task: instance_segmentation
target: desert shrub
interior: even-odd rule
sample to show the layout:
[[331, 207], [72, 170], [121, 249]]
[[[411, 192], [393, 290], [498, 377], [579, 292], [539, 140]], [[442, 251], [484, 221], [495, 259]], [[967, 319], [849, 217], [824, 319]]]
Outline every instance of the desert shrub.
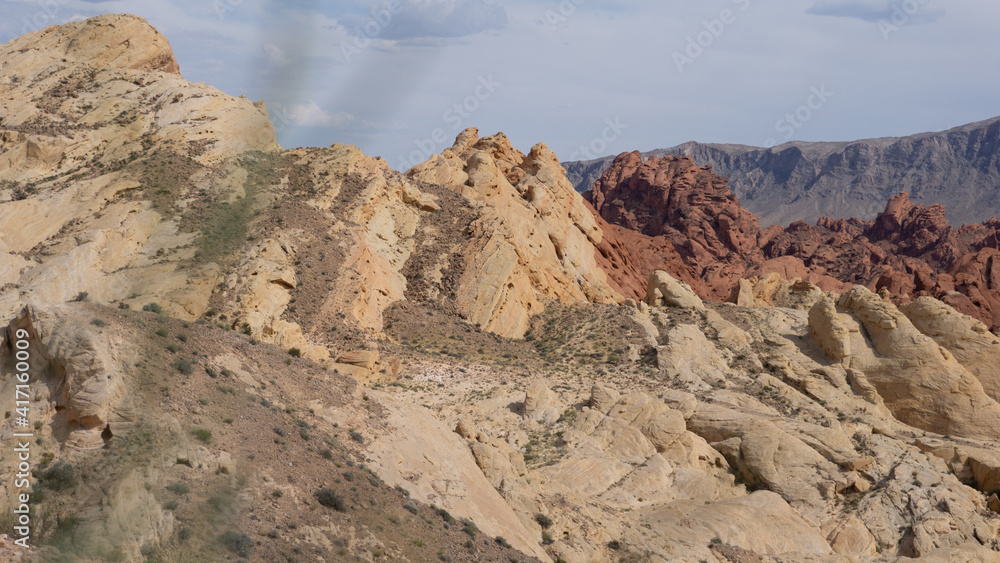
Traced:
[[156, 336], [165, 337], [169, 334], [167, 330], [163, 328], [160, 328], [155, 331]]
[[191, 374], [193, 371], [193, 365], [189, 359], [183, 358], [179, 358], [173, 362], [172, 365], [177, 371], [183, 374]]
[[163, 312], [162, 308], [157, 303], [153, 302], [147, 304], [142, 307], [142, 311], [149, 312], [157, 313], [158, 314]]
[[462, 519], [462, 531], [474, 539], [477, 535], [479, 531], [476, 525], [470, 520], [466, 519]]
[[59, 461], [50, 468], [40, 474], [41, 480], [46, 488], [53, 491], [60, 491], [75, 487], [76, 483], [76, 472], [73, 466], [69, 463], [65, 461]]
[[539, 513], [535, 515], [535, 520], [543, 529], [547, 529], [552, 526], [553, 522], [548, 516], [544, 514]]
[[314, 493], [318, 502], [322, 505], [340, 512], [346, 512], [346, 505], [344, 500], [331, 489], [327, 488], [321, 488]]
[[219, 539], [221, 545], [233, 553], [242, 557], [248, 556], [252, 550], [254, 543], [247, 535], [233, 531], [227, 531]]
[[196, 428], [191, 430], [191, 434], [197, 439], [202, 442], [207, 443], [211, 441], [212, 435], [211, 431], [206, 429], [200, 428]]
[[443, 508], [437, 507], [433, 507], [435, 512], [443, 519], [446, 523], [451, 524], [455, 522], [455, 518], [446, 510]]
[[179, 495], [183, 495], [188, 493], [190, 491], [190, 487], [186, 483], [180, 482], [176, 482], [168, 485], [165, 488], [172, 493]]
[[291, 348], [288, 350], [288, 354], [294, 357], [300, 357], [301, 355], [301, 350], [297, 348]]
[[96, 318], [91, 320], [91, 324], [98, 327], [105, 327], [107, 324], [104, 320]]

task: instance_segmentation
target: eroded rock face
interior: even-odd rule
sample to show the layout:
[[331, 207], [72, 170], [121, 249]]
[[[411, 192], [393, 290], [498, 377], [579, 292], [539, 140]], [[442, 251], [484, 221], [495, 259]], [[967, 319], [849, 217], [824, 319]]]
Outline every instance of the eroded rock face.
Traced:
[[603, 233], [593, 215], [566, 179], [555, 155], [542, 143], [534, 146], [528, 155], [515, 150], [503, 133], [480, 139], [476, 129], [468, 129], [459, 135], [453, 147], [408, 171], [407, 175], [414, 180], [447, 186], [479, 205], [479, 217], [469, 227], [471, 239], [464, 253], [467, 260], [457, 293], [457, 305], [469, 321], [504, 336], [523, 337], [531, 316], [543, 310], [542, 298], [554, 298], [568, 303], [585, 301], [601, 303], [619, 302], [622, 298], [608, 283], [606, 274], [596, 262], [597, 246], [601, 244]]
[[1000, 364], [1000, 338], [990, 332], [985, 324], [975, 318], [960, 313], [945, 303], [925, 296], [903, 305], [899, 308], [920, 332], [930, 337], [949, 352], [980, 381], [987, 395], [996, 400], [1000, 400], [1000, 375], [997, 368]]
[[[830, 300], [821, 301], [810, 310], [809, 320], [812, 334], [826, 354], [849, 368], [861, 371], [876, 388], [886, 405], [896, 418], [915, 427], [937, 432], [979, 437], [995, 436], [1000, 419], [1000, 404], [985, 393], [982, 383], [947, 350], [917, 328], [896, 306], [861, 286], [857, 286], [841, 296], [835, 308]], [[926, 301], [910, 308], [927, 331], [932, 325], [926, 313], [930, 303]], [[962, 353], [971, 366], [981, 361], [982, 345], [977, 352]]]
[[[461, 437], [451, 432], [439, 421], [419, 407], [395, 403], [389, 399], [385, 399], [392, 413], [388, 421], [391, 430], [370, 445], [368, 451], [380, 476], [390, 485], [404, 487], [416, 498], [428, 503], [433, 503], [473, 519], [479, 528], [492, 537], [502, 536], [520, 550], [546, 560], [550, 559], [493, 486], [503, 484], [502, 474], [489, 470], [494, 464], [487, 464], [482, 454], [475, 459]], [[486, 467], [489, 475], [485, 475], [477, 463]]]
[[[125, 379], [119, 372], [120, 366], [135, 354], [130, 345], [120, 341], [110, 342], [88, 329], [89, 323], [81, 312], [65, 305], [32, 304], [25, 307], [6, 328], [0, 352], [0, 361], [13, 361], [18, 330], [24, 330], [28, 333], [31, 373], [48, 384], [49, 394], [45, 403], [40, 403], [36, 409], [43, 409], [53, 418], [57, 434], [65, 434], [64, 445], [71, 449], [96, 449], [104, 446], [108, 436], [121, 432], [137, 421], [137, 415], [127, 397]], [[15, 394], [12, 390], [9, 397], [7, 412], [14, 412]], [[9, 422], [4, 427], [4, 435], [15, 431]], [[16, 382], [11, 379], [6, 384], [12, 385]]]

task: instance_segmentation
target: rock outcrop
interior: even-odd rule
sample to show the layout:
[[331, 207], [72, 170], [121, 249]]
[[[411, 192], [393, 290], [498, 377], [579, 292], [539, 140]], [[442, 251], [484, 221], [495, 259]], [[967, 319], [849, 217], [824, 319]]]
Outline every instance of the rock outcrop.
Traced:
[[[81, 313], [66, 305], [32, 304], [24, 308], [7, 327], [0, 343], [0, 361], [13, 364], [16, 350], [13, 343], [20, 340], [34, 344], [29, 351], [28, 374], [47, 383], [47, 394], [33, 397], [38, 403], [33, 409], [53, 421], [53, 432], [61, 436], [65, 447], [72, 450], [96, 449], [104, 447], [109, 437], [132, 426], [139, 416], [128, 396], [124, 378], [118, 373], [121, 365], [135, 356], [132, 344], [121, 340], [110, 342], [94, 333]], [[6, 412], [15, 412], [16, 393], [12, 389], [4, 398]], [[17, 431], [9, 418], [0, 433], [6, 437]], [[18, 331], [24, 331], [26, 338], [17, 338]], [[11, 378], [7, 384], [12, 387], [16, 382]]]

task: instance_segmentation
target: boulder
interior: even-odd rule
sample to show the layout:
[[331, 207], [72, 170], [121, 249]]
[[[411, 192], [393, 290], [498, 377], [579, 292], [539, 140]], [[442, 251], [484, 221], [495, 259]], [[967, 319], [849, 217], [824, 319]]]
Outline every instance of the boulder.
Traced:
[[647, 291], [646, 302], [651, 306], [664, 306], [700, 309], [704, 308], [702, 301], [693, 291], [690, 286], [675, 279], [665, 272], [658, 270], [651, 275], [647, 284]]
[[528, 385], [523, 402], [523, 413], [526, 418], [539, 422], [549, 424], [555, 422], [559, 417], [560, 413], [558, 399], [555, 393], [548, 388], [542, 380], [537, 379]]

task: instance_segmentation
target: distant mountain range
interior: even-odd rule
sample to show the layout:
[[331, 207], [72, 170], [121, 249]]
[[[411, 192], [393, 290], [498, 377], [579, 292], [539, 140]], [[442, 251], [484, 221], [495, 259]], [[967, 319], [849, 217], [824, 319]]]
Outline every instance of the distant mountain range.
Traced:
[[[905, 137], [890, 137], [849, 142], [792, 142], [770, 148], [730, 144], [709, 144], [694, 142], [643, 153], [643, 157], [671, 155], [690, 156], [700, 165], [712, 165], [714, 173], [730, 178], [730, 186], [745, 207], [758, 216], [762, 225], [785, 224], [800, 220], [812, 223], [820, 217], [872, 219], [884, 208], [889, 197], [900, 192], [907, 192], [913, 202], [923, 204], [943, 203], [952, 224], [979, 222], [1000, 215], [1000, 121], [999, 117], [938, 132], [923, 133]], [[580, 193], [588, 190], [615, 158], [611, 156], [600, 159], [563, 163], [570, 180]]]

